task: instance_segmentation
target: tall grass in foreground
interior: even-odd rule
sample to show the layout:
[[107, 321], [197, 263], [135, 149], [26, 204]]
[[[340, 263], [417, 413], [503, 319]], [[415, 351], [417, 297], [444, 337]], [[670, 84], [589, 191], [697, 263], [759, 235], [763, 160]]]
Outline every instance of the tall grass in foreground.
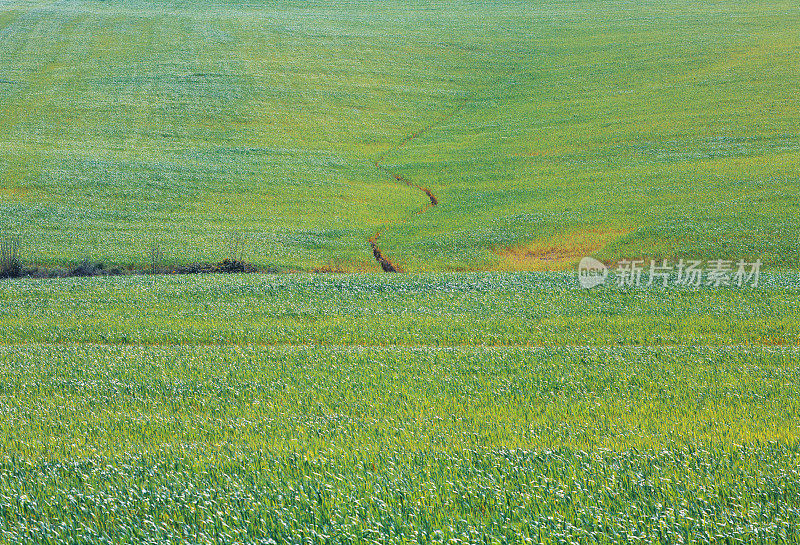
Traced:
[[487, 543], [796, 543], [800, 525], [800, 370], [798, 349], [744, 348], [381, 349], [341, 348], [40, 346], [0, 347], [0, 541], [7, 543]]
[[800, 358], [796, 275], [766, 275], [759, 289], [579, 289], [574, 274], [439, 274], [435, 275], [250, 275], [170, 277], [142, 276], [9, 281], [0, 285], [0, 381], [0, 542], [107, 543], [691, 543], [796, 543], [800, 522]]

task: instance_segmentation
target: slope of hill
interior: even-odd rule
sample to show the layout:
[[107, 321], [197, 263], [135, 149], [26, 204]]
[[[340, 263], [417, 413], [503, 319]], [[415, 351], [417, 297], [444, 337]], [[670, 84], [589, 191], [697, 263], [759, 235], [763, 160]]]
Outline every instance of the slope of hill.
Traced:
[[[382, 252], [404, 270], [518, 269], [565, 268], [587, 253], [612, 262], [623, 257], [761, 258], [768, 266], [798, 266], [798, 107], [799, 26], [791, 2], [558, 2], [417, 4], [392, 2], [316, 3], [112, 2], [108, 1], [4, 2], [0, 10], [0, 234], [20, 233], [27, 259], [50, 265], [90, 258], [124, 266], [144, 266], [150, 245], [160, 244], [169, 263], [222, 259], [230, 232], [246, 239], [245, 260], [282, 269], [380, 270], [367, 239], [380, 229]], [[440, 206], [417, 215], [429, 197], [388, 173], [435, 191]], [[387, 171], [374, 167], [379, 156]]]

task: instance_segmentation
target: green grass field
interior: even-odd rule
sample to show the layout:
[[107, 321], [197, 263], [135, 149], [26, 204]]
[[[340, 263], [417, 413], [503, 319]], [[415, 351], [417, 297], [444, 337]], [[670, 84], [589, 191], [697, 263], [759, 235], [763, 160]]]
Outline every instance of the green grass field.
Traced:
[[[143, 267], [151, 243], [159, 241], [173, 264], [222, 259], [229, 231], [247, 234], [247, 260], [281, 270], [334, 269], [377, 272], [367, 239], [382, 227], [381, 246], [397, 265], [407, 271], [564, 269], [588, 253], [610, 262], [626, 257], [762, 258], [768, 267], [800, 268], [798, 117], [800, 26], [794, 2], [688, 1], [651, 2], [583, 1], [492, 3], [349, 2], [345, 4], [95, 1], [9, 1], [0, 8], [0, 233], [21, 234], [27, 260], [50, 266], [77, 262], [86, 257], [113, 265]], [[418, 216], [427, 198], [374, 167], [381, 156], [386, 167], [435, 192], [441, 205]]]
[[[24, 266], [53, 270], [89, 260], [141, 272], [161, 248], [165, 267], [232, 258], [231, 241], [243, 240], [240, 257], [264, 270], [298, 274], [152, 275], [0, 280], [0, 543], [151, 544], [657, 544], [800, 543], [800, 108], [800, 22], [796, 2], [739, 0], [446, 2], [235, 2], [144, 0], [0, 0], [0, 275], [18, 236]], [[583, 255], [614, 263], [627, 258], [763, 261], [759, 286], [580, 287], [573, 269]], [[388, 263], [409, 274], [383, 275], [369, 240]], [[304, 274], [315, 269], [355, 274]]]
[[574, 274], [215, 276], [15, 280], [0, 284], [4, 344], [0, 349], [0, 542], [98, 543], [796, 543], [800, 530], [800, 285], [795, 277], [771, 276], [758, 289], [577, 290]]

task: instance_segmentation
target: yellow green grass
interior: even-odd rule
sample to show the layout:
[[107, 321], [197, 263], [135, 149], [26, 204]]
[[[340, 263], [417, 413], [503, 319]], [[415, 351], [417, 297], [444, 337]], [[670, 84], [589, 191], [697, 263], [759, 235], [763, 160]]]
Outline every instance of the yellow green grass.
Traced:
[[[255, 544], [446, 543], [797, 543], [800, 532], [800, 308], [798, 267], [798, 29], [797, 6], [790, 2], [671, 2], [354, 3], [16, 0], [0, 4], [0, 237], [20, 235], [27, 264], [58, 266], [90, 258], [110, 266], [146, 267], [154, 243], [171, 264], [227, 258], [230, 233], [244, 238], [244, 259], [282, 271], [379, 271], [367, 240], [380, 229], [383, 253], [409, 274], [124, 276], [0, 281], [0, 543], [238, 543]], [[571, 268], [583, 254], [612, 262], [624, 258], [763, 259], [766, 271], [758, 287], [579, 288], [574, 273], [517, 271]], [[419, 214], [429, 197], [392, 176], [432, 189], [440, 203]]]

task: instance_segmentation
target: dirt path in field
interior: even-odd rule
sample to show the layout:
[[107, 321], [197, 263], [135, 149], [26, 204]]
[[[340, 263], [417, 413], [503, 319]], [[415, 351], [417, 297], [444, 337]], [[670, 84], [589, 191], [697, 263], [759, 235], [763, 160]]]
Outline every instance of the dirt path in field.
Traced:
[[[422, 214], [439, 204], [439, 199], [430, 188], [423, 186], [408, 179], [384, 166], [383, 162], [386, 155], [400, 149], [433, 128], [445, 122], [454, 116], [468, 103], [468, 99], [465, 98], [448, 113], [438, 120], [407, 136], [396, 145], [379, 157], [374, 163], [375, 167], [397, 181], [426, 194], [430, 202], [414, 214], [417, 215]], [[381, 234], [381, 228], [368, 239], [375, 258], [381, 266], [384, 272], [403, 272], [395, 263], [394, 264], [380, 248], [378, 244]]]

